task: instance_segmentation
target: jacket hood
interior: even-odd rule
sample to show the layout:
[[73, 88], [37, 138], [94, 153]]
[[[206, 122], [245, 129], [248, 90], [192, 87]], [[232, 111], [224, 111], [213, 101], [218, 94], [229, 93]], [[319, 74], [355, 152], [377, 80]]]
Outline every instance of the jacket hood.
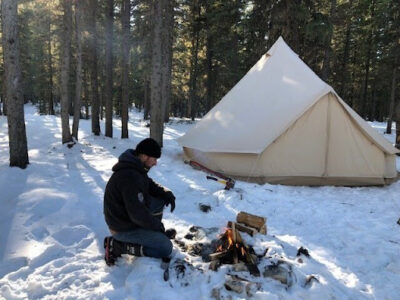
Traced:
[[131, 149], [128, 149], [120, 155], [118, 159], [118, 163], [117, 163], [113, 166], [112, 171], [116, 172], [122, 169], [135, 169], [142, 173], [147, 173], [145, 169], [143, 164], [136, 154], [135, 150]]

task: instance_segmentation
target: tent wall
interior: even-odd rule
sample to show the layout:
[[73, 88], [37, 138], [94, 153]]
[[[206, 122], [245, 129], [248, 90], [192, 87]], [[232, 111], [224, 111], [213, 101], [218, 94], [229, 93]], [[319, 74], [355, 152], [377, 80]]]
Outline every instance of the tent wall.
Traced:
[[333, 177], [339, 177], [343, 176], [352, 177], [384, 177], [385, 171], [385, 153], [380, 149], [365, 136], [353, 120], [347, 114], [347, 113], [334, 95], [329, 94], [329, 117], [330, 121], [327, 172], [328, 176]]
[[[296, 121], [279, 137], [260, 154], [204, 152], [190, 148], [184, 147], [184, 153], [187, 158], [197, 161], [212, 169], [246, 181], [267, 182], [294, 185], [346, 185], [350, 186], [371, 185], [380, 185], [385, 183], [385, 178], [394, 178], [397, 174], [395, 166], [395, 155], [386, 154], [371, 141], [360, 129], [358, 125], [343, 107], [334, 94], [330, 93], [324, 96], [318, 101]], [[253, 138], [258, 138], [255, 132]]]

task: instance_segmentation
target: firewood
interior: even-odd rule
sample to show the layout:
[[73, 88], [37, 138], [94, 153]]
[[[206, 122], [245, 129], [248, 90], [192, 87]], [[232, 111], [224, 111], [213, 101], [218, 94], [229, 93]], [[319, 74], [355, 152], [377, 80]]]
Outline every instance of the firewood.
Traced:
[[218, 259], [214, 259], [216, 260], [212, 260], [209, 265], [209, 269], [215, 271], [217, 271], [221, 264], [220, 260]]
[[267, 234], [267, 228], [266, 224], [264, 225], [260, 228], [259, 233], [265, 235]]
[[[252, 228], [240, 223], [236, 223], [235, 225], [236, 229], [242, 232], [246, 232], [247, 233], [251, 236], [254, 236], [258, 231], [256, 229]], [[232, 227], [232, 223], [230, 220], [227, 225], [228, 228], [230, 228]]]
[[256, 229], [260, 232], [260, 230], [266, 231], [266, 227], [264, 230], [263, 227], [264, 225], [265, 227], [266, 219], [267, 218], [254, 215], [244, 212], [239, 212], [237, 216], [236, 220], [238, 223], [242, 223], [246, 225]]
[[236, 264], [238, 263], [238, 255], [236, 245], [237, 241], [237, 237], [239, 234], [236, 229], [235, 223], [232, 223], [232, 231], [233, 249], [233, 263]]
[[228, 251], [229, 250], [225, 250], [225, 251], [214, 253], [209, 254], [210, 259], [211, 261], [216, 260], [227, 255]]
[[250, 263], [246, 264], [246, 265], [251, 275], [258, 277], [260, 277], [260, 272], [256, 264]]
[[229, 278], [225, 283], [224, 285], [225, 287], [228, 291], [232, 291], [237, 293], [240, 294], [242, 293], [244, 288], [244, 284], [240, 281], [229, 280]]

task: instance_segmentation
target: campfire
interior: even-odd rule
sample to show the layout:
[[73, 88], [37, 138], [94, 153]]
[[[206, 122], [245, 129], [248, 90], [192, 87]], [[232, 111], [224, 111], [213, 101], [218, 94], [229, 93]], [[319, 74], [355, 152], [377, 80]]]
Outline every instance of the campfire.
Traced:
[[258, 259], [254, 252], [254, 250], [245, 243], [239, 231], [248, 233], [252, 236], [257, 232], [266, 233], [265, 218], [260, 217], [249, 214], [248, 213], [240, 212], [237, 216], [238, 223], [234, 222], [228, 222], [227, 228], [224, 233], [220, 237], [214, 253], [210, 254], [211, 263], [210, 268], [215, 270], [222, 264], [237, 264], [240, 262], [244, 263], [251, 274], [255, 276], [260, 276], [260, 272], [257, 266]]
[[[270, 247], [262, 249], [258, 247], [256, 253], [251, 245], [251, 238], [241, 235], [243, 231], [252, 237], [257, 234], [267, 234], [266, 218], [253, 215], [241, 211], [237, 216], [235, 222], [229, 221], [221, 234], [210, 242], [204, 242], [205, 238], [215, 234], [221, 230], [215, 227], [209, 228], [204, 228], [197, 226], [190, 227], [188, 232], [183, 239], [174, 239], [175, 244], [190, 256], [201, 256], [202, 260], [208, 264], [208, 268], [216, 272], [221, 265], [231, 265], [225, 269], [225, 280], [223, 285], [217, 286], [211, 291], [211, 298], [216, 299], [226, 299], [221, 293], [232, 291], [246, 297], [251, 297], [258, 291], [262, 290], [263, 278], [267, 278], [278, 281], [287, 289], [297, 282], [301, 287], [306, 288], [320, 281], [318, 274], [306, 274], [299, 272], [295, 275], [295, 268], [297, 264], [302, 264], [304, 259], [312, 259], [307, 249], [300, 247], [295, 257], [287, 257], [283, 251], [284, 245], [273, 242]], [[174, 268], [171, 268], [177, 277], [183, 280], [185, 273], [199, 271], [203, 274], [204, 270], [201, 266], [194, 266], [190, 261], [186, 259], [178, 263], [176, 260]], [[280, 240], [273, 237], [264, 240]], [[186, 280], [185, 286], [190, 283]]]

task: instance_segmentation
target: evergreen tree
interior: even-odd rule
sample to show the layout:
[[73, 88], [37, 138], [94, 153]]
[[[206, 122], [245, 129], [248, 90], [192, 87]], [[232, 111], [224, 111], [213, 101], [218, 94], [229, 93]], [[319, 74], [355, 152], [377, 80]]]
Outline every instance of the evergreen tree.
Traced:
[[24, 169], [29, 163], [24, 115], [24, 105], [21, 86], [21, 72], [19, 58], [18, 15], [17, 10], [17, 2], [12, 0], [3, 0], [1, 4], [2, 18], [2, 40], [4, 60], [4, 73], [6, 89], [8, 127], [10, 156], [10, 166], [16, 166]]

